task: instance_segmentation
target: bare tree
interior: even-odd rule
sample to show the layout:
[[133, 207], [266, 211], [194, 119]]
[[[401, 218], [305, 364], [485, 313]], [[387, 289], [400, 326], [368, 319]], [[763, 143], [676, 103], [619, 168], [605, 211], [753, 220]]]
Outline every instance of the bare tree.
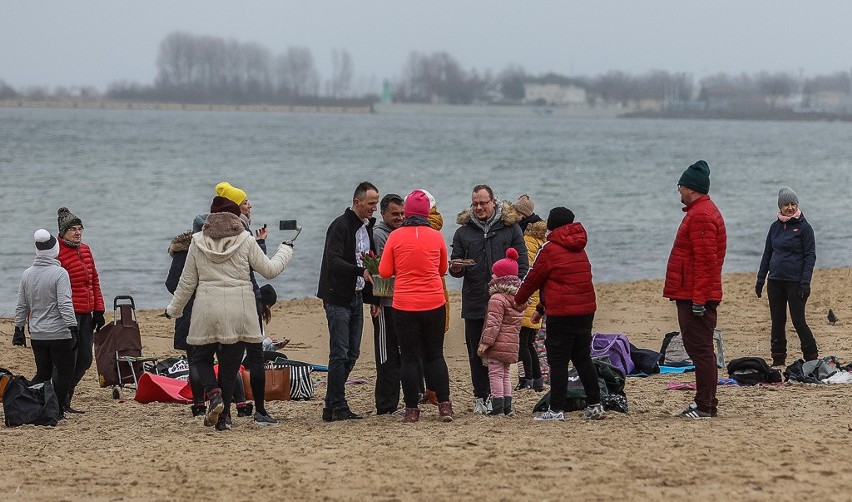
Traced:
[[353, 74], [353, 65], [351, 55], [344, 49], [332, 51], [332, 71], [330, 83], [330, 95], [334, 98], [340, 98], [347, 97], [351, 89]]
[[285, 96], [299, 97], [314, 96], [318, 95], [319, 81], [319, 74], [315, 68], [312, 54], [309, 48], [292, 46], [288, 48], [285, 54], [279, 55], [276, 61], [276, 71], [279, 92]]
[[611, 71], [593, 80], [593, 90], [598, 93], [604, 101], [617, 102], [625, 106], [629, 105], [630, 100], [635, 98], [636, 92], [636, 88], [634, 80], [631, 76], [620, 71]]
[[524, 99], [525, 95], [524, 83], [530, 79], [523, 67], [519, 65], [509, 65], [498, 74], [497, 78], [500, 91], [505, 99], [519, 102]]
[[791, 95], [796, 87], [796, 80], [792, 75], [782, 72], [771, 74], [762, 71], [757, 77], [757, 82], [761, 92], [764, 96], [770, 108], [776, 108], [778, 102]]
[[11, 99], [16, 98], [18, 94], [15, 89], [8, 85], [4, 80], [0, 79], [0, 99]]

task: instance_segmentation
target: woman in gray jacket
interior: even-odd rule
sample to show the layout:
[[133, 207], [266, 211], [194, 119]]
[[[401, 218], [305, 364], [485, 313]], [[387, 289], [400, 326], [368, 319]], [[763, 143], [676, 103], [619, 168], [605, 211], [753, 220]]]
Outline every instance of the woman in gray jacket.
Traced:
[[58, 241], [46, 229], [39, 229], [34, 234], [36, 257], [32, 266], [26, 269], [22, 275], [15, 314], [15, 335], [21, 339], [24, 335], [24, 325], [28, 323], [37, 372], [31, 383], [40, 383], [52, 380], [55, 392], [60, 401], [59, 408], [64, 411], [75, 366], [74, 350], [79, 337], [78, 328], [71, 296], [71, 288], [69, 276], [58, 260], [59, 248]]

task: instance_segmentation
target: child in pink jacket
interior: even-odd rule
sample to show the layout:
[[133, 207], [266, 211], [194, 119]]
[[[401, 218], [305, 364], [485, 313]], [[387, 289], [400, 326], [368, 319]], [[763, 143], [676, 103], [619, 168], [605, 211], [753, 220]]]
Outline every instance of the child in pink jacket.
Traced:
[[518, 253], [513, 247], [506, 250], [506, 258], [496, 261], [492, 267], [492, 279], [489, 283], [489, 292], [490, 296], [487, 313], [477, 354], [487, 363], [492, 394], [492, 411], [487, 414], [512, 416], [512, 386], [509, 374], [510, 366], [518, 361], [519, 341], [519, 334], [523, 317], [523, 310], [517, 310], [514, 305], [514, 297], [521, 284], [518, 274]]

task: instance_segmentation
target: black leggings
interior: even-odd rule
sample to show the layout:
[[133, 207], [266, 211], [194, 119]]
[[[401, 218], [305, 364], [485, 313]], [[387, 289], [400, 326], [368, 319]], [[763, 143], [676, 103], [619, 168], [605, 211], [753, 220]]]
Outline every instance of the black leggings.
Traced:
[[76, 316], [79, 332], [79, 342], [75, 357], [75, 365], [72, 378], [68, 390], [69, 395], [66, 405], [70, 406], [74, 391], [76, 387], [84, 376], [87, 370], [91, 367], [93, 360], [93, 318], [92, 313], [82, 314], [76, 312]]
[[59, 402], [60, 409], [64, 410], [68, 403], [68, 395], [74, 373], [75, 363], [72, 348], [73, 341], [69, 338], [57, 340], [30, 340], [36, 365], [36, 374], [32, 380], [33, 384], [42, 383], [51, 379]]
[[[233, 344], [223, 344], [215, 343], [195, 346], [192, 353], [193, 359], [190, 363], [190, 367], [195, 366], [198, 375], [207, 395], [213, 390], [219, 387], [225, 407], [224, 415], [229, 413], [240, 364], [245, 348], [245, 342], [237, 342]], [[213, 359], [215, 354], [218, 354], [219, 371], [217, 376], [214, 371]]]
[[538, 379], [542, 378], [539, 358], [534, 346], [535, 338], [538, 330], [530, 327], [522, 327], [519, 334], [519, 359], [523, 366], [525, 379]]
[[265, 358], [262, 343], [245, 343], [246, 354], [243, 364], [250, 370], [250, 384], [252, 391], [255, 409], [259, 413], [263, 415], [267, 415], [265, 408]]
[[474, 397], [484, 399], [488, 397], [490, 393], [490, 384], [487, 367], [483, 363], [482, 359], [478, 356], [477, 352], [483, 330], [485, 319], [465, 319], [465, 341], [466, 343]]
[[193, 398], [193, 405], [203, 405], [205, 402], [205, 396], [204, 387], [202, 383], [196, 366], [193, 362], [194, 357], [193, 354], [196, 346], [188, 345], [186, 350], [188, 365], [189, 363], [189, 374], [188, 379]]
[[550, 409], [556, 412], [565, 411], [567, 396], [568, 372], [568, 362], [571, 361], [577, 371], [587, 397], [586, 401], [588, 405], [600, 404], [600, 391], [597, 370], [590, 356], [591, 348], [592, 323], [594, 318], [594, 314], [578, 316], [547, 316], [547, 337], [545, 341], [548, 362], [550, 366], [551, 390]]
[[401, 356], [401, 377], [405, 404], [407, 408], [418, 408], [421, 378], [420, 365], [422, 354], [423, 373], [437, 395], [439, 402], [450, 401], [448, 368], [443, 353], [445, 314], [445, 304], [436, 309], [425, 311], [413, 311], [395, 310], [395, 323]]
[[771, 321], [771, 353], [787, 353], [786, 329], [787, 311], [788, 304], [793, 326], [799, 337], [802, 352], [805, 356], [818, 353], [818, 349], [814, 336], [806, 321], [805, 314], [806, 299], [800, 297], [800, 283], [796, 281], [783, 281], [769, 279], [767, 283], [767, 294], [769, 302]]

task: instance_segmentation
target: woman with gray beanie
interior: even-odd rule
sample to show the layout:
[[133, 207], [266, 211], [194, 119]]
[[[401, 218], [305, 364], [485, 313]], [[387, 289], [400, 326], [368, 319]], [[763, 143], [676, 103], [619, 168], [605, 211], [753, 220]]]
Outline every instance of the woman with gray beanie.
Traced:
[[786, 365], [787, 343], [785, 330], [788, 305], [793, 325], [800, 340], [801, 348], [805, 360], [813, 360], [819, 357], [816, 341], [806, 321], [805, 308], [810, 292], [810, 285], [816, 258], [814, 232], [799, 208], [797, 195], [791, 188], [784, 186], [778, 192], [778, 201], [779, 212], [776, 219], [770, 226], [756, 281], [755, 290], [757, 297], [761, 297], [764, 284], [766, 282], [771, 321], [771, 353], [774, 367]]

